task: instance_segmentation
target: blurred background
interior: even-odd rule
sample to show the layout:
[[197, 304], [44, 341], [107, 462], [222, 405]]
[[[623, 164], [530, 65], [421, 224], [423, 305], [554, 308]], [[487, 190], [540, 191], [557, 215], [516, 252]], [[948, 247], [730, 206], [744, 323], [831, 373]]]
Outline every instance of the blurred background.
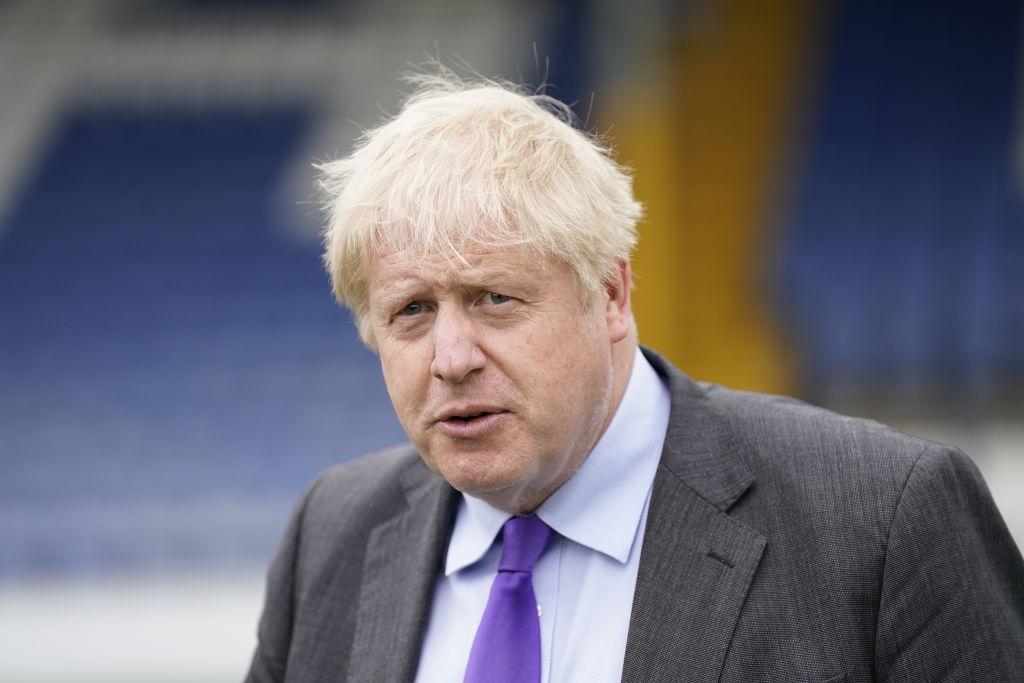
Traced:
[[0, 0], [0, 681], [232, 681], [241, 679], [253, 647], [265, 568], [294, 500], [316, 473], [331, 464], [403, 440], [371, 354], [360, 346], [348, 315], [333, 303], [319, 263], [319, 214], [313, 199], [311, 163], [347, 153], [359, 132], [395, 110], [404, 86], [397, 75], [429, 58], [530, 84], [549, 83], [548, 93], [572, 103], [585, 127], [611, 136], [648, 210], [637, 255], [635, 305], [642, 338], [695, 377], [741, 388], [790, 394], [961, 446], [979, 462], [1019, 544], [1024, 537], [1024, 237], [1022, 222], [1021, 3], [997, 0], [472, 0]]

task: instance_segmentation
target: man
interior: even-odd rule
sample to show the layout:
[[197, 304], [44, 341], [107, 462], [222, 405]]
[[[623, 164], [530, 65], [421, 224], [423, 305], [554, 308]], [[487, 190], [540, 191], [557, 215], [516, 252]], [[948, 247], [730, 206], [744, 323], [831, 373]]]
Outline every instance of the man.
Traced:
[[302, 497], [272, 566], [250, 681], [930, 681], [1024, 681], [1024, 565], [975, 467], [956, 450], [782, 398], [743, 393], [692, 381], [651, 350], [639, 348], [630, 307], [630, 255], [640, 212], [629, 177], [597, 142], [571, 127], [562, 104], [488, 82], [468, 83], [426, 78], [398, 116], [367, 134], [350, 157], [323, 165], [329, 212], [325, 258], [338, 299], [355, 312], [362, 339], [379, 354], [387, 389], [411, 443], [328, 470]]

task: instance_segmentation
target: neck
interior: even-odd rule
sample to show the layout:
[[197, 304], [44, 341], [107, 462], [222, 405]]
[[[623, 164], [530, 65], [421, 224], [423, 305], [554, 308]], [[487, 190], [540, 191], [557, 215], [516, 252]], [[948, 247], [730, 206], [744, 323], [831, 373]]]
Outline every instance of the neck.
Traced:
[[[607, 413], [591, 448], [604, 434], [617, 411], [627, 388], [634, 364], [638, 342], [634, 325], [628, 335], [612, 346], [612, 384]], [[533, 514], [545, 500], [575, 472], [589, 454], [589, 449], [575, 465], [565, 479], [557, 482], [549, 489], [536, 493], [528, 499], [520, 499], [512, 501], [502, 501], [506, 504], [501, 504], [497, 501], [487, 500], [491, 505], [515, 514]]]

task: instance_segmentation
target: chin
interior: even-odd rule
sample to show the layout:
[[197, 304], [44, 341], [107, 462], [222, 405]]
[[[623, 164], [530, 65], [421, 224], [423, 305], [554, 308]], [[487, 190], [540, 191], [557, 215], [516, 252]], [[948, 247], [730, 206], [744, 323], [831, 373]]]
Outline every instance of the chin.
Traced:
[[453, 487], [462, 492], [476, 497], [485, 498], [499, 494], [504, 491], [517, 488], [520, 482], [514, 478], [498, 477], [484, 477], [456, 472], [447, 472], [448, 476], [442, 475]]
[[420, 452], [429, 468], [458, 490], [475, 497], [487, 499], [520, 489], [536, 475], [530, 461], [516, 458], [514, 453], [506, 449], [487, 447], [481, 443], [454, 443], [449, 441], [437, 444], [432, 448]]
[[519, 488], [522, 483], [522, 477], [518, 473], [500, 472], [482, 472], [476, 467], [466, 467], [452, 466], [452, 463], [434, 470], [452, 486], [465, 494], [487, 499], [503, 492]]

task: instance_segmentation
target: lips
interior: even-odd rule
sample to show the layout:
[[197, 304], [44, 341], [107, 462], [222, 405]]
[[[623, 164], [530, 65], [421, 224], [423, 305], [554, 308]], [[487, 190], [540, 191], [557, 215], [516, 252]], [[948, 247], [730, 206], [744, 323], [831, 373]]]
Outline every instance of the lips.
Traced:
[[442, 434], [454, 439], [466, 439], [479, 438], [487, 436], [497, 429], [509, 416], [509, 412], [493, 407], [482, 408], [478, 407], [468, 407], [468, 408], [452, 410], [436, 421], [436, 425]]
[[436, 411], [435, 416], [435, 421], [455, 421], [468, 422], [492, 414], [499, 414], [507, 411], [497, 404], [486, 403], [482, 402], [451, 403], [441, 409]]
[[464, 422], [468, 422], [474, 419], [487, 415], [494, 414], [490, 411], [479, 411], [471, 414], [465, 415], [452, 415], [446, 419], [453, 420]]

